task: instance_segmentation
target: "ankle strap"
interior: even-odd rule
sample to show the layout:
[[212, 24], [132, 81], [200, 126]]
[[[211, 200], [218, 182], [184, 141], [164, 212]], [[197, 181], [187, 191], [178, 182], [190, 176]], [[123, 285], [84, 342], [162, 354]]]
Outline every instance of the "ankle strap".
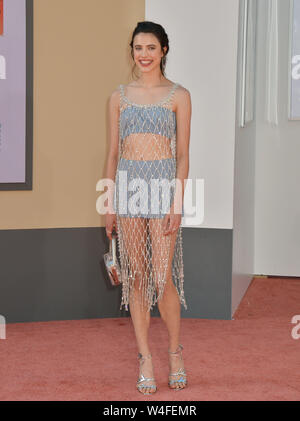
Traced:
[[178, 349], [174, 352], [172, 352], [168, 349], [169, 354], [178, 354], [183, 348], [184, 347], [180, 344], [179, 343]]
[[142, 359], [151, 358], [152, 356], [152, 355], [150, 352], [148, 355], [144, 356], [140, 353], [138, 353], [138, 359]]

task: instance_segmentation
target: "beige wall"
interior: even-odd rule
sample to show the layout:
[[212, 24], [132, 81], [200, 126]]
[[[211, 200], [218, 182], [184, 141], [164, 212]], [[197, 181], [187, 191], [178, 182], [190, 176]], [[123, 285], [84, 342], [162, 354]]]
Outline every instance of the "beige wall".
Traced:
[[131, 77], [131, 62], [129, 44], [132, 32], [137, 22], [144, 19], [145, 8], [144, 0], [85, 0], [34, 0], [34, 93], [33, 156], [33, 189], [29, 191], [0, 191], [0, 229], [17, 229], [104, 226], [104, 218], [96, 212], [96, 200], [100, 193], [96, 191], [96, 182], [104, 176], [106, 155], [108, 147], [107, 103], [110, 93], [121, 83], [126, 83]]

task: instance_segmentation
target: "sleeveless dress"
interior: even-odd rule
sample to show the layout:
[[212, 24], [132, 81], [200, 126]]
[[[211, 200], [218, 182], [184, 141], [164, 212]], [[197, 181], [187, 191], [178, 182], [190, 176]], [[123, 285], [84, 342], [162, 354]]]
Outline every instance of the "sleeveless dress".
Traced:
[[[124, 304], [127, 311], [129, 303], [133, 305], [137, 298], [142, 306], [146, 305], [148, 312], [162, 298], [168, 269], [178, 293], [180, 302], [187, 309], [184, 293], [183, 249], [182, 240], [182, 229], [181, 224], [175, 233], [168, 235], [163, 235], [162, 221], [170, 206], [174, 197], [176, 173], [176, 114], [172, 109], [172, 99], [175, 91], [179, 84], [174, 82], [165, 98], [155, 104], [137, 104], [131, 101], [125, 94], [124, 85], [119, 85], [120, 96], [119, 143], [118, 163], [115, 177], [114, 208], [116, 214], [117, 230], [117, 237], [120, 260], [122, 295], [120, 310]], [[173, 237], [173, 257], [171, 261], [171, 237]], [[138, 287], [139, 293], [134, 293], [134, 285]]]

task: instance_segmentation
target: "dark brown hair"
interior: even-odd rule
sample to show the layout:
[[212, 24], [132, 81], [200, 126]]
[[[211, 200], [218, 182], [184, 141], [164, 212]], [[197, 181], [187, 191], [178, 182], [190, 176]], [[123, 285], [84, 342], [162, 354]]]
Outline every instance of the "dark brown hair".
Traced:
[[[133, 43], [134, 37], [139, 33], [151, 33], [156, 36], [156, 37], [160, 43], [162, 51], [164, 47], [167, 47], [164, 55], [161, 60], [160, 65], [161, 72], [163, 76], [165, 76], [166, 56], [169, 50], [169, 40], [167, 35], [163, 27], [159, 24], [149, 21], [141, 21], [143, 22], [138, 22], [136, 27], [133, 32], [132, 37], [130, 44], [131, 50], [131, 55], [134, 60]], [[136, 66], [135, 62], [132, 71], [133, 75]]]

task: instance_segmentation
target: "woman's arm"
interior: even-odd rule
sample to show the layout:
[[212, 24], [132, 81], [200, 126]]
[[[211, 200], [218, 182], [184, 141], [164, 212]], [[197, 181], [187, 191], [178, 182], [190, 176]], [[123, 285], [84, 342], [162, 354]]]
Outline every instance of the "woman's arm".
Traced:
[[[175, 100], [176, 116], [177, 126], [176, 130], [177, 134], [176, 144], [177, 158], [177, 166], [176, 179], [180, 180], [181, 184], [176, 184], [174, 203], [183, 203], [184, 195], [185, 181], [188, 177], [189, 169], [189, 154], [190, 134], [191, 112], [192, 114], [191, 96], [189, 91], [185, 87], [180, 87], [177, 91], [175, 97], [174, 95]], [[177, 210], [181, 213], [182, 209]]]
[[[120, 99], [119, 95], [119, 91], [117, 88], [111, 95], [109, 99], [109, 106], [108, 104], [109, 112], [109, 123], [108, 127], [109, 133], [109, 150], [107, 160], [106, 178], [112, 180], [114, 183], [118, 161], [119, 137], [119, 103]], [[109, 202], [108, 203], [110, 213], [115, 213], [113, 206], [114, 189], [108, 189]]]

